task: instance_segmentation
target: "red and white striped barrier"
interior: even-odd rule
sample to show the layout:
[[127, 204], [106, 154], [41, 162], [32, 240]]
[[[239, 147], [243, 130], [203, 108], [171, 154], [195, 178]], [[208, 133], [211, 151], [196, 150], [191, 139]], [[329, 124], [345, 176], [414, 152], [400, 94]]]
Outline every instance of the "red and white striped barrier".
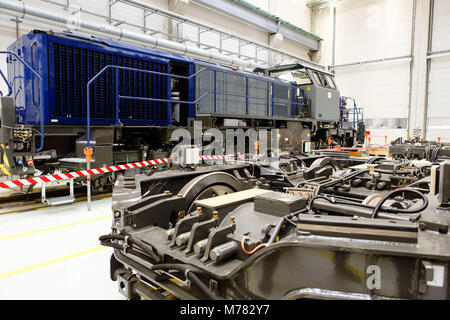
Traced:
[[[0, 182], [0, 188], [6, 189], [25, 186], [34, 185], [41, 183], [46, 183], [66, 180], [93, 175], [102, 174], [119, 171], [156, 165], [163, 164], [170, 162], [170, 158], [163, 158], [161, 159], [151, 160], [127, 164], [113, 166], [81, 171], [67, 173], [63, 173], [17, 180]], [[221, 156], [223, 155], [215, 155], [213, 156], [200, 156], [201, 161], [214, 160], [225, 160], [234, 157], [233, 155]], [[260, 157], [264, 155], [256, 155]]]
[[127, 164], [119, 165], [88, 170], [66, 173], [56, 174], [38, 177], [29, 178], [18, 180], [12, 181], [8, 181], [0, 182], [0, 188], [8, 189], [10, 188], [26, 186], [33, 185], [40, 183], [44, 183], [53, 182], [72, 179], [85, 176], [101, 174], [118, 171], [128, 170], [128, 169], [144, 167], [162, 164], [170, 162], [168, 158], [161, 159], [145, 161]]

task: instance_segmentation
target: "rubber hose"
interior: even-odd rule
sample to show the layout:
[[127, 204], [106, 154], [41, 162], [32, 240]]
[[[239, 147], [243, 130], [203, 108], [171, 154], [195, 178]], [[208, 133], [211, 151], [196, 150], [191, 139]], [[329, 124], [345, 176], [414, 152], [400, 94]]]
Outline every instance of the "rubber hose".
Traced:
[[[154, 261], [152, 261], [151, 257], [148, 256], [131, 248], [127, 248], [126, 252], [133, 255], [138, 257], [142, 259], [151, 263], [154, 263]], [[112, 247], [112, 248], [116, 249], [121, 250], [121, 251], [125, 249], [124, 247], [117, 244], [105, 241], [102, 241], [100, 244], [104, 246]]]
[[[423, 203], [421, 207], [417, 209], [406, 211], [409, 213], [417, 213], [424, 210], [428, 207], [428, 201], [427, 197], [423, 195], [423, 194], [416, 190], [408, 188], [404, 188], [406, 189], [400, 189], [394, 190], [390, 192], [385, 196], [381, 199], [375, 207], [372, 213], [371, 218], [376, 218], [378, 213], [378, 212], [384, 203], [385, 202], [391, 197], [398, 194], [407, 193], [411, 193], [419, 196], [423, 201]], [[403, 209], [398, 209], [397, 213], [398, 212], [402, 213]]]
[[164, 264], [160, 265], [156, 265], [150, 268], [154, 271], [157, 270], [168, 270], [172, 269], [184, 272], [189, 279], [190, 280], [194, 283], [203, 294], [205, 296], [209, 299], [214, 300], [220, 300], [214, 295], [213, 295], [209, 289], [187, 265], [177, 264]]
[[[131, 236], [128, 236], [128, 242], [134, 245], [135, 245], [141, 249], [152, 258], [155, 262], [156, 263], [160, 263], [161, 259], [158, 255], [153, 252], [153, 248], [142, 241]], [[100, 241], [111, 240], [111, 239], [125, 241], [127, 236], [118, 234], [108, 234], [110, 235], [105, 235], [100, 237], [99, 239]]]

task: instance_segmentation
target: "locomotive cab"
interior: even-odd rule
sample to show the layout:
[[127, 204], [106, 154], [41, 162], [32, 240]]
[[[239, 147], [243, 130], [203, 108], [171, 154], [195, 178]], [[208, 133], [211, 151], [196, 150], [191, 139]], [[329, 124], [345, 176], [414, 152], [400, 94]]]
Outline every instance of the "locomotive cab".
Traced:
[[296, 89], [295, 99], [299, 101], [303, 96], [305, 107], [309, 112], [309, 118], [315, 119], [320, 121], [333, 122], [338, 122], [340, 117], [339, 107], [340, 99], [340, 93], [335, 81], [333, 74], [298, 63], [294, 64], [277, 66], [265, 70], [266, 75], [286, 80], [295, 83]]

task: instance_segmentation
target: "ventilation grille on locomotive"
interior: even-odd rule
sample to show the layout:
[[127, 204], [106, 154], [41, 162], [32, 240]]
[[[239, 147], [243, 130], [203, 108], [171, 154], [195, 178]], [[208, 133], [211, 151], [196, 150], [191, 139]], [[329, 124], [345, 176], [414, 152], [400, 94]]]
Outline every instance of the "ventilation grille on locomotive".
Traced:
[[[85, 123], [87, 112], [87, 82], [108, 65], [114, 65], [169, 74], [168, 64], [115, 54], [54, 43], [53, 57], [54, 71], [54, 100], [51, 118], [64, 122], [71, 118], [73, 124], [78, 119]], [[116, 119], [116, 78], [114, 69], [109, 69], [91, 85], [91, 109], [90, 114], [93, 124], [115, 125]], [[169, 99], [168, 77], [165, 76], [125, 70], [119, 70], [119, 95], [124, 96], [164, 99]], [[119, 117], [121, 123], [131, 125], [169, 125], [168, 102], [133, 100], [120, 100]]]

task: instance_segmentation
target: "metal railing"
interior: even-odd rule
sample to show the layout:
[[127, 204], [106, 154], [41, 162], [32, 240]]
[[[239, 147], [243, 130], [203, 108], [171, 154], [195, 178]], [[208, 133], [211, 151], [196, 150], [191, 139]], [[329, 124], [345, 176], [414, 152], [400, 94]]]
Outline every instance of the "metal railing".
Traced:
[[[340, 124], [341, 129], [345, 129], [344, 126], [344, 111], [347, 110], [349, 114], [349, 120], [352, 124], [354, 129], [358, 131], [360, 124], [361, 126], [364, 122], [364, 108], [358, 107], [355, 99], [350, 97], [342, 96], [341, 99], [341, 126]], [[343, 105], [343, 100], [351, 100], [353, 103], [353, 107], [349, 107], [348, 104], [345, 108]]]
[[[170, 125], [172, 116], [171, 111], [171, 103], [195, 105], [199, 103], [210, 95], [214, 95], [214, 113], [217, 113], [217, 96], [222, 95], [246, 99], [246, 115], [248, 115], [249, 100], [259, 100], [271, 103], [271, 113], [267, 116], [274, 116], [274, 108], [275, 104], [284, 104], [293, 106], [290, 111], [293, 119], [296, 116], [294, 111], [295, 105], [303, 106], [303, 103], [291, 100], [277, 99], [273, 98], [274, 84], [273, 80], [265, 77], [248, 74], [237, 74], [231, 71], [225, 70], [219, 70], [212, 68], [204, 68], [189, 76], [176, 75], [154, 71], [133, 68], [114, 65], [107, 65], [94, 76], [87, 84], [87, 147], [90, 147], [90, 135], [91, 117], [90, 113], [91, 107], [91, 97], [90, 92], [91, 86], [102, 74], [111, 69], [115, 70], [115, 90], [116, 94], [115, 101], [116, 125], [120, 125], [120, 100], [130, 100], [168, 103], [167, 117]], [[214, 90], [209, 91], [192, 101], [173, 100], [171, 95], [169, 99], [163, 99], [143, 97], [123, 96], [119, 94], [120, 82], [120, 78], [119, 74], [120, 70], [165, 76], [169, 78], [169, 92], [171, 92], [171, 82], [172, 78], [176, 78], [186, 80], [191, 80], [198, 76], [206, 71], [213, 71]], [[246, 79], [246, 95], [241, 95], [224, 92], [218, 92], [216, 87], [217, 81], [217, 73], [229, 74]], [[249, 90], [249, 79], [253, 79], [271, 84], [271, 98], [250, 97], [248, 94]]]
[[[108, 3], [108, 12], [102, 13], [90, 11], [82, 7], [71, 6], [71, 0], [67, 0], [63, 3], [53, 0], [41, 0], [41, 1], [64, 9], [71, 15], [81, 12], [87, 15], [106, 21], [113, 26], [128, 26], [134, 29], [138, 29], [142, 30], [143, 34], [156, 35], [181, 43], [191, 43], [197, 47], [210, 50], [213, 49], [223, 54], [258, 63], [267, 67], [275, 63], [269, 59], [271, 55], [275, 61], [285, 64], [292, 62], [298, 62], [307, 63], [325, 69], [325, 67], [292, 54], [287, 53], [267, 45], [246, 39], [192, 19], [180, 15], [148, 4], [140, 3], [136, 1], [116, 0], [110, 0]], [[150, 27], [148, 21], [150, 17], [156, 17], [174, 21], [174, 25], [178, 27], [186, 26], [191, 27], [195, 30], [195, 38], [188, 38], [185, 34], [179, 35]], [[112, 7], [119, 3], [142, 10], [143, 19], [142, 24], [113, 17], [113, 12]], [[248, 50], [242, 50], [246, 46]], [[227, 45], [232, 43], [237, 45]]]
[[[12, 94], [12, 90], [13, 92], [12, 88], [7, 79], [1, 69], [0, 71], [0, 75], [4, 81], [8, 88], [8, 94], [5, 95], [7, 96], [11, 96]], [[0, 90], [0, 96], [3, 96], [3, 94]]]

